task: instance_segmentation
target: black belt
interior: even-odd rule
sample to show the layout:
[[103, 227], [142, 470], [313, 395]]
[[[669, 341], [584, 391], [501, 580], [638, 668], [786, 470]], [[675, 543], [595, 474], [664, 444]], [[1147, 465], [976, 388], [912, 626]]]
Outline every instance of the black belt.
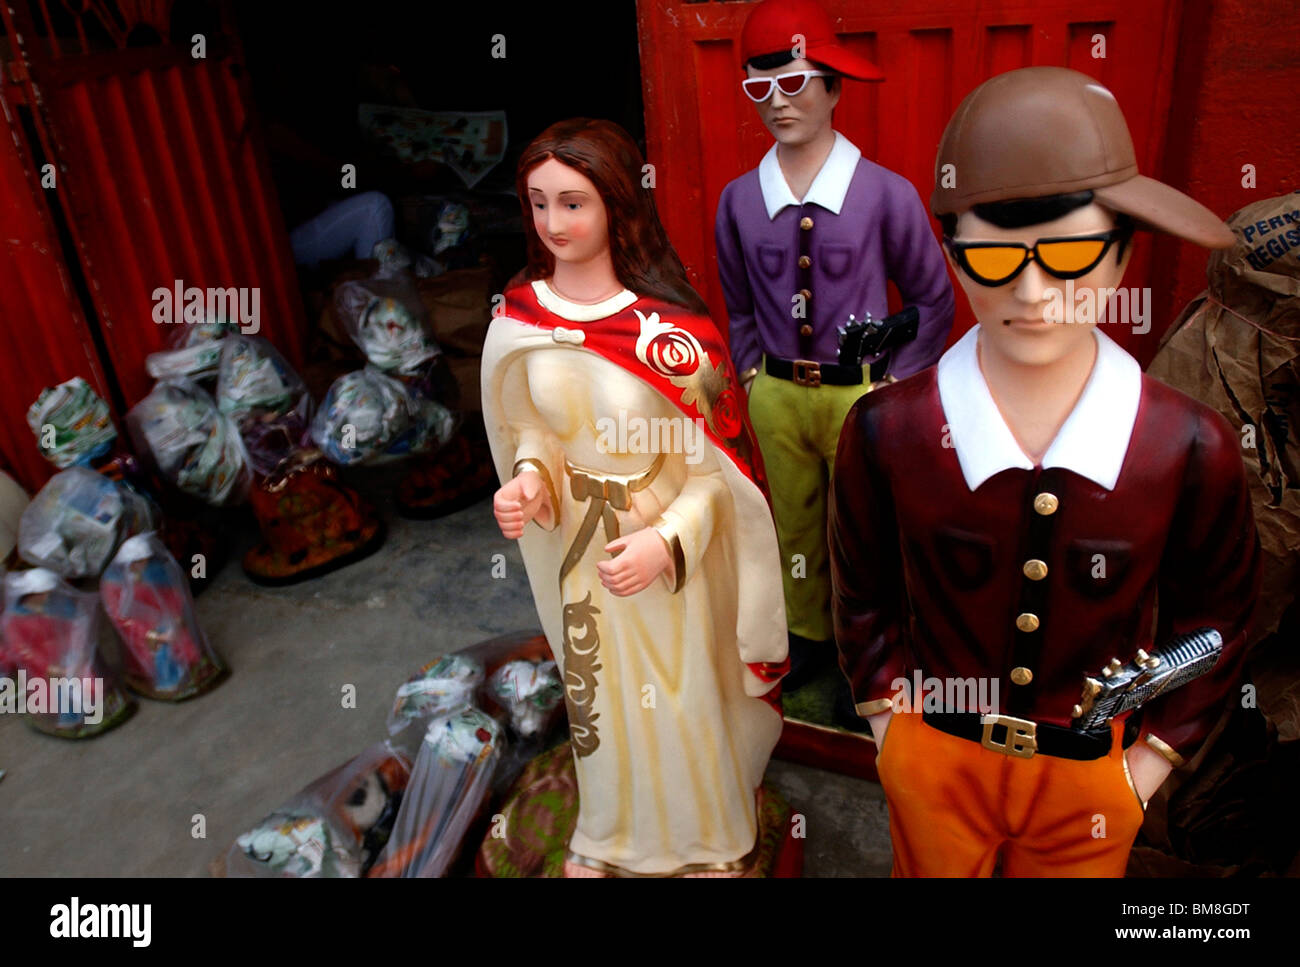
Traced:
[[1109, 754], [1112, 743], [1112, 732], [1108, 729], [1085, 732], [1045, 723], [1039, 723], [1007, 716], [985, 716], [972, 712], [923, 712], [923, 720], [927, 725], [951, 735], [978, 743], [985, 748], [1015, 757], [1028, 758], [1036, 754], [1083, 761], [1099, 759]]
[[[791, 380], [799, 385], [815, 387], [822, 385], [860, 385], [863, 381], [863, 372], [861, 368], [806, 360], [788, 360], [767, 356], [765, 362], [767, 375], [786, 380]], [[886, 364], [882, 362], [882, 371], [879, 378], [883, 378]], [[876, 379], [874, 363], [871, 379]]]

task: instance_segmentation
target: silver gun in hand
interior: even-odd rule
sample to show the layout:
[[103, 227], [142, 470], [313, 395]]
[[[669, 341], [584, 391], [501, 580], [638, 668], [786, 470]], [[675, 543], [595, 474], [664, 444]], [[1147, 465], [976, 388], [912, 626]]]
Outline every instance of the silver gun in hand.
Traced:
[[1089, 732], [1101, 728], [1111, 720], [1210, 671], [1217, 662], [1223, 648], [1223, 639], [1219, 632], [1209, 627], [1170, 639], [1164, 647], [1150, 654], [1139, 648], [1133, 660], [1125, 665], [1115, 658], [1095, 677], [1086, 677], [1080, 702], [1072, 708], [1072, 728]]

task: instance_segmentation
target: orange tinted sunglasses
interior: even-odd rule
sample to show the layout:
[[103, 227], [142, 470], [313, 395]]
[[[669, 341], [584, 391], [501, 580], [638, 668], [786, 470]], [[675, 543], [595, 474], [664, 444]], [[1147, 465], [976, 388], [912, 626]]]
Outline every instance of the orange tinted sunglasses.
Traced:
[[959, 242], [949, 236], [944, 236], [944, 242], [962, 269], [977, 283], [992, 287], [1006, 284], [1018, 276], [1032, 258], [1047, 274], [1062, 280], [1075, 279], [1087, 274], [1100, 263], [1115, 241], [1127, 238], [1131, 230], [1119, 228], [1095, 235], [1039, 239], [1032, 247], [1019, 242]]

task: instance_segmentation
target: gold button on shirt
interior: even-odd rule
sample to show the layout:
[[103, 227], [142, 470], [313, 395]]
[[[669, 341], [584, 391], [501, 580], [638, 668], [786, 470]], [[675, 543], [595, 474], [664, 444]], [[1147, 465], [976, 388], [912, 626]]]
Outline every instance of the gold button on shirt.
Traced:
[[1019, 666], [1011, 670], [1010, 677], [1014, 684], [1022, 686], [1028, 685], [1033, 679], [1033, 674], [1031, 670], [1023, 666]]
[[1036, 512], [1043, 516], [1049, 516], [1055, 513], [1059, 506], [1059, 499], [1053, 494], [1045, 492], [1039, 494], [1035, 497], [1033, 505]]
[[1032, 559], [1025, 562], [1022, 569], [1024, 576], [1033, 581], [1041, 581], [1048, 575], [1048, 568], [1046, 563], [1038, 559]]
[[1039, 617], [1031, 613], [1026, 612], [1019, 615], [1016, 619], [1016, 627], [1021, 631], [1026, 633], [1036, 631], [1040, 625]]
[[805, 215], [800, 221], [800, 229], [806, 231], [811, 230], [813, 226], [813, 219]]

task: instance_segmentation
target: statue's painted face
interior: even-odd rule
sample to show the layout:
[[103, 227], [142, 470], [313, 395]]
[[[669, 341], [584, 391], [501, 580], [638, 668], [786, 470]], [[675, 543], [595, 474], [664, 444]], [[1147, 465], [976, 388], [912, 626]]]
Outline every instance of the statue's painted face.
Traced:
[[595, 186], [584, 174], [552, 157], [528, 173], [526, 182], [536, 230], [543, 243], [558, 261], [583, 263], [603, 255], [609, 248], [608, 222], [605, 204]]
[[[821, 77], [809, 77], [801, 90], [792, 96], [784, 92], [781, 84], [772, 83], [770, 96], [755, 105], [761, 119], [777, 142], [795, 147], [810, 142], [821, 130], [830, 125], [832, 112], [839, 99], [840, 90], [837, 84], [828, 92]], [[759, 70], [747, 65], [746, 70], [749, 78], [775, 77], [793, 72], [816, 70], [816, 65], [802, 58], [777, 68]]]
[[1019, 258], [1015, 245], [1031, 248], [1044, 239], [1037, 253], [1008, 281], [995, 285], [978, 282], [955, 260], [952, 248], [945, 249], [981, 329], [980, 339], [981, 353], [996, 353], [1019, 365], [1049, 365], [1077, 352], [1089, 352], [1100, 307], [1106, 306], [1107, 290], [1117, 288], [1132, 252], [1131, 239], [1119, 261], [1113, 242], [1094, 267], [1075, 279], [1063, 280], [1045, 271], [1038, 261], [1040, 257], [1057, 267], [1086, 267], [1098, 242], [1087, 240], [1115, 229], [1114, 215], [1095, 201], [1054, 220], [1020, 228], [1001, 228], [968, 211], [959, 215], [955, 243], [1013, 243], [1008, 249], [970, 248], [964, 252], [971, 268], [994, 278], [1013, 269]]

